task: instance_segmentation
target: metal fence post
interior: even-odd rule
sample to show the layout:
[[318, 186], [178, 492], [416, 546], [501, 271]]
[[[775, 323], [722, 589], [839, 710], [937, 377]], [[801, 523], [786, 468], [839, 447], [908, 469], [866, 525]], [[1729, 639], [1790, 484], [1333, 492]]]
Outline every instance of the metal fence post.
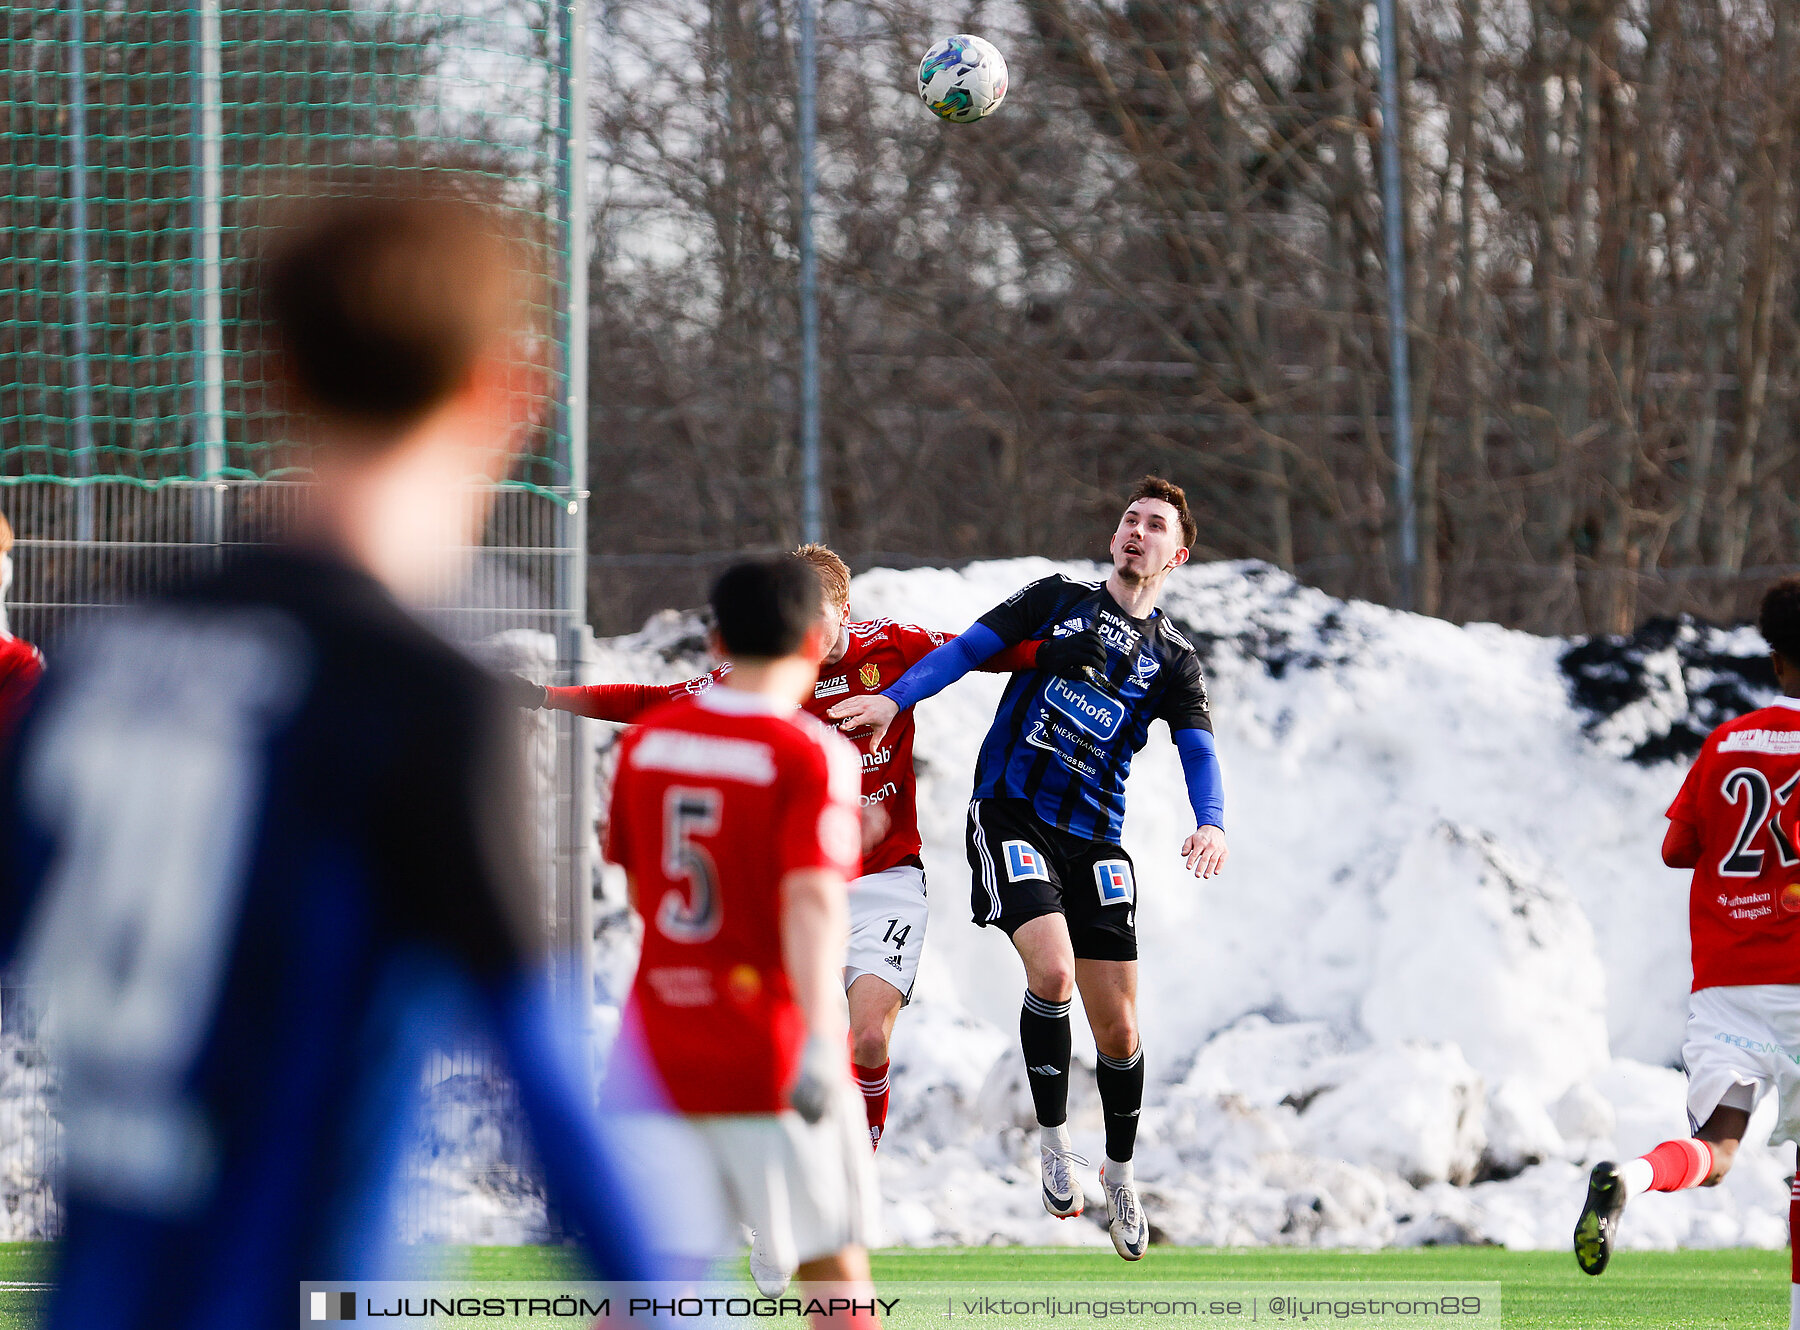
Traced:
[[[93, 475], [90, 276], [88, 244], [88, 144], [85, 63], [86, 18], [84, 0], [71, 0], [69, 10], [71, 32], [69, 66], [70, 92], [70, 172], [72, 272], [74, 303], [74, 352], [72, 368], [75, 382], [74, 469], [80, 479]], [[77, 540], [87, 542], [94, 538], [93, 487], [84, 484], [77, 487]]]
[[802, 333], [801, 422], [803, 465], [803, 541], [820, 543], [824, 538], [821, 487], [817, 264], [815, 228], [816, 166], [816, 87], [817, 81], [816, 0], [799, 0], [799, 54], [800, 216], [799, 225], [801, 329]]
[[1378, 10], [1380, 57], [1381, 165], [1388, 299], [1392, 407], [1400, 554], [1400, 607], [1410, 610], [1416, 608], [1418, 553], [1417, 514], [1411, 417], [1412, 413], [1406, 291], [1405, 220], [1399, 144], [1399, 126], [1397, 0], [1380, 0]]
[[[222, 194], [222, 38], [219, 0], [202, 0], [194, 11], [195, 43], [195, 120], [192, 133], [195, 182], [195, 228], [199, 251], [197, 281], [200, 478], [218, 482], [225, 465], [221, 256]], [[223, 484], [213, 483], [196, 490], [196, 539], [214, 545], [223, 541]]]

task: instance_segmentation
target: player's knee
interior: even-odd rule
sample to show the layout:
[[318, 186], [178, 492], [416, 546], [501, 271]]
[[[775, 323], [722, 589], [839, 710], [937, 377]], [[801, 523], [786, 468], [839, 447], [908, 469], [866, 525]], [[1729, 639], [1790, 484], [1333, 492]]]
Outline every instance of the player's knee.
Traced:
[[883, 1022], [877, 1019], [853, 1023], [851, 1034], [852, 1061], [861, 1067], [877, 1067], [887, 1060], [889, 1044], [887, 1031]]
[[1075, 990], [1075, 980], [1072, 962], [1065, 963], [1061, 958], [1041, 963], [1033, 967], [1028, 977], [1028, 986], [1032, 993], [1048, 1002], [1061, 1003], [1071, 1001]]
[[1735, 1140], [1709, 1141], [1713, 1161], [1711, 1171], [1701, 1184], [1703, 1186], [1715, 1186], [1723, 1180], [1730, 1170], [1735, 1158], [1739, 1142]]
[[1110, 1058], [1119, 1059], [1129, 1059], [1138, 1047], [1138, 1030], [1133, 1016], [1127, 1013], [1111, 1019], [1104, 1019], [1093, 1025], [1096, 1047], [1099, 1052]]

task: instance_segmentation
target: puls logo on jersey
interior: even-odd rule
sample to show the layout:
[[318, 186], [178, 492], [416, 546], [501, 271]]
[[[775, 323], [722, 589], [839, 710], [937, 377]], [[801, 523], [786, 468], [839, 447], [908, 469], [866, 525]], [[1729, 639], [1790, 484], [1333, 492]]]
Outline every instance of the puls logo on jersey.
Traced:
[[1140, 635], [1136, 629], [1115, 614], [1103, 610], [1095, 626], [1103, 642], [1124, 654], [1133, 651], [1140, 641]]

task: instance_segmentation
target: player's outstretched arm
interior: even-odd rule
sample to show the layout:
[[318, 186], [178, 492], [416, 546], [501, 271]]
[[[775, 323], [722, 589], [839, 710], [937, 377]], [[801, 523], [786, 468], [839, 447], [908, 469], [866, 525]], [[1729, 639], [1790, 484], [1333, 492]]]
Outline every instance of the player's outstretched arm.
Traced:
[[781, 878], [781, 941], [784, 966], [796, 1002], [806, 1018], [808, 1035], [798, 1079], [789, 1097], [793, 1108], [810, 1123], [822, 1117], [831, 1094], [847, 1074], [845, 1047], [848, 1031], [842, 994], [841, 966], [848, 939], [848, 916], [845, 880], [841, 872], [826, 867], [791, 870]]
[[1173, 736], [1181, 758], [1191, 807], [1195, 815], [1196, 829], [1183, 843], [1182, 854], [1186, 867], [1201, 879], [1209, 878], [1222, 871], [1229, 854], [1223, 827], [1223, 784], [1213, 736], [1209, 730], [1193, 728], [1175, 731]]
[[1003, 649], [1006, 644], [993, 630], [980, 623], [928, 654], [883, 693], [847, 699], [830, 709], [827, 715], [848, 731], [870, 729], [870, 747], [878, 747], [894, 717], [902, 710], [939, 693]]
[[717, 681], [720, 670], [670, 685], [650, 685], [627, 683], [560, 687], [545, 687], [517, 678], [513, 690], [515, 704], [523, 707], [558, 710], [593, 719], [626, 724], [633, 723], [646, 712], [666, 701], [703, 691]]

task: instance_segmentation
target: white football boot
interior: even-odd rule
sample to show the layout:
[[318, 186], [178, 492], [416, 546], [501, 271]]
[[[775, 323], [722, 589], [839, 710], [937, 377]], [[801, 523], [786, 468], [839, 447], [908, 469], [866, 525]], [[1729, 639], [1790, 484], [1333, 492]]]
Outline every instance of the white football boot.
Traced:
[[[1127, 1261], [1141, 1260], [1146, 1253], [1148, 1242], [1148, 1224], [1137, 1195], [1129, 1163], [1120, 1168], [1109, 1160], [1101, 1168], [1101, 1183], [1107, 1199], [1110, 1218], [1109, 1232], [1117, 1253]], [[1110, 1164], [1120, 1178], [1117, 1182], [1107, 1177]]]
[[1048, 1213], [1059, 1218], [1069, 1218], [1082, 1215], [1085, 1204], [1084, 1192], [1072, 1166], [1078, 1164], [1086, 1167], [1088, 1160], [1072, 1152], [1067, 1126], [1063, 1124], [1057, 1128], [1040, 1128], [1040, 1158], [1043, 1200]]
[[753, 1280], [764, 1297], [777, 1298], [785, 1292], [792, 1278], [792, 1271], [783, 1270], [764, 1249], [764, 1242], [760, 1232], [753, 1230], [749, 1258], [749, 1269]]

